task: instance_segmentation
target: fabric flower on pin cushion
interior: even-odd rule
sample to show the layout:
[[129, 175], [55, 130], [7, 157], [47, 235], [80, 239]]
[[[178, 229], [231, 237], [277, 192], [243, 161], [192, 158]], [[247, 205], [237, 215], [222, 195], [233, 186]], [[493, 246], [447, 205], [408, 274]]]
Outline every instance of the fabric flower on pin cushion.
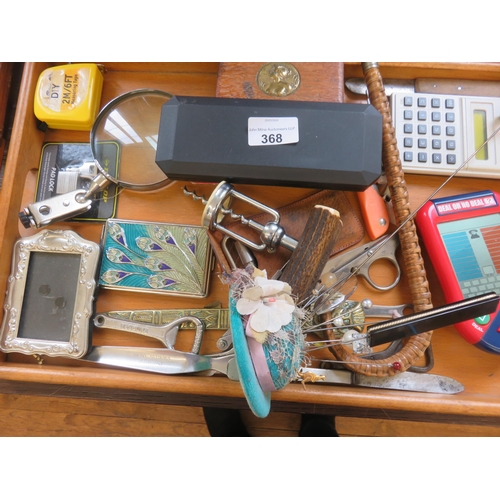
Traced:
[[295, 307], [294, 301], [290, 295], [291, 291], [291, 287], [286, 283], [278, 280], [267, 279], [267, 273], [257, 270], [254, 274], [254, 286], [246, 289], [242, 294], [240, 299], [236, 302], [236, 308], [239, 314], [243, 316], [249, 316], [246, 330], [248, 334], [261, 343], [265, 342], [269, 333], [276, 333], [284, 326], [290, 323]]

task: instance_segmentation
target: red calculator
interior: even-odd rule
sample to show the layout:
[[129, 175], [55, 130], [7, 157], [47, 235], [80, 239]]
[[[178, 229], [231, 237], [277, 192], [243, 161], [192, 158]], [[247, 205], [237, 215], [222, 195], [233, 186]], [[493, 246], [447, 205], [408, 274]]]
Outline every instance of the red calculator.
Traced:
[[[500, 293], [500, 194], [490, 191], [480, 191], [461, 195], [431, 200], [424, 205], [416, 216], [416, 223], [444, 293], [445, 299], [449, 303], [490, 292]], [[500, 354], [500, 320], [499, 307], [495, 313], [455, 324], [456, 328], [466, 341], [487, 352]]]

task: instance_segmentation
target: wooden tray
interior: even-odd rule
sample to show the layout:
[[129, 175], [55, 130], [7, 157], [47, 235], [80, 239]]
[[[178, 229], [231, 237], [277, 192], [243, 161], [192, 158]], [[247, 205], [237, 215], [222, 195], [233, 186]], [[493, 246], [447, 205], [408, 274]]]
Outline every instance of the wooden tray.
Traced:
[[[46, 133], [37, 129], [33, 108], [33, 95], [38, 76], [45, 68], [59, 63], [26, 63], [4, 181], [0, 196], [0, 206], [4, 207], [0, 220], [1, 256], [0, 273], [1, 289], [5, 292], [7, 279], [10, 272], [12, 248], [17, 238], [35, 233], [36, 229], [26, 229], [19, 223], [18, 212], [34, 200], [37, 172], [42, 147], [45, 142], [89, 142], [89, 133], [48, 129]], [[0, 378], [31, 382], [85, 386], [163, 391], [213, 393], [209, 386], [217, 387], [214, 393], [227, 394], [226, 384], [239, 397], [243, 397], [239, 385], [222, 377], [213, 378], [196, 377], [193, 387], [189, 377], [167, 377], [120, 370], [111, 370], [99, 366], [57, 358], [44, 359], [43, 365], [38, 365], [34, 357], [17, 354], [0, 354]], [[101, 106], [127, 91], [140, 88], [155, 88], [179, 95], [215, 96], [219, 67], [218, 63], [161, 64], [131, 63], [101, 63], [106, 69]], [[201, 224], [203, 205], [184, 195], [182, 182], [174, 182], [162, 190], [146, 194], [124, 190], [119, 197], [117, 217], [122, 219], [189, 224]], [[227, 307], [227, 285], [222, 285], [215, 270], [211, 278], [210, 295], [205, 299], [190, 299], [103, 289], [98, 292], [97, 312], [121, 309], [147, 309], [202, 307], [217, 300]], [[298, 200], [316, 191], [309, 189], [283, 189], [278, 198], [269, 188], [262, 192], [257, 185], [246, 190], [247, 194], [271, 206], [277, 207]], [[131, 345], [160, 346], [155, 340], [123, 332], [95, 331], [93, 345]], [[49, 229], [72, 229], [86, 239], [100, 241], [102, 224], [64, 222], [50, 225]], [[203, 344], [204, 352], [217, 352], [215, 342], [222, 332], [207, 332]], [[212, 185], [198, 186], [194, 189], [208, 197], [213, 189]], [[190, 344], [179, 335], [178, 348], [189, 350]]]
[[[450, 376], [465, 384], [465, 392], [454, 396], [315, 385], [308, 385], [306, 390], [299, 384], [292, 384], [273, 394], [272, 410], [307, 411], [388, 418], [496, 424], [500, 415], [499, 358], [469, 346], [452, 327], [434, 332], [433, 341], [435, 361], [434, 373]], [[49, 394], [55, 391], [61, 396], [94, 397], [200, 405], [207, 404], [247, 408], [239, 383], [221, 377], [166, 376], [104, 368], [81, 362], [54, 358], [47, 359], [39, 366], [34, 358], [18, 354], [0, 354], [0, 390]], [[45, 133], [38, 130], [33, 112], [33, 95], [38, 76], [42, 70], [58, 63], [26, 63], [3, 183], [0, 193], [0, 291], [4, 292], [10, 271], [12, 247], [17, 238], [36, 231], [23, 229], [18, 220], [18, 212], [33, 200], [37, 168], [43, 143], [47, 141], [89, 141], [87, 133], [49, 130]], [[101, 105], [129, 90], [146, 87], [164, 90], [174, 94], [216, 96], [219, 63], [102, 63], [107, 68]], [[117, 212], [120, 218], [195, 224], [201, 223], [202, 206], [182, 193], [182, 183], [176, 182], [162, 190], [151, 194], [121, 192]], [[385, 63], [380, 66], [384, 77], [414, 78], [424, 76], [500, 80], [500, 66], [495, 64]], [[193, 301], [101, 289], [97, 299], [97, 312], [118, 309], [193, 307]], [[275, 208], [302, 198], [314, 191], [303, 189], [278, 189], [244, 186], [245, 194]], [[408, 175], [407, 179], [412, 204], [415, 208], [443, 181], [443, 177]], [[400, 304], [408, 301], [407, 284], [404, 279], [397, 289], [387, 293], [376, 293], [361, 283], [356, 293], [358, 299], [368, 296], [378, 304]], [[158, 345], [155, 341], [122, 332], [99, 331], [94, 334], [95, 345]], [[500, 182], [456, 178], [440, 194], [447, 195], [468, 192], [471, 188], [500, 190]], [[50, 227], [72, 229], [85, 238], [99, 241], [102, 225], [63, 222]], [[208, 300], [195, 303], [201, 307], [217, 299], [227, 305], [227, 289], [213, 273]], [[427, 266], [435, 307], [444, 303], [443, 297], [434, 274]], [[344, 77], [361, 76], [360, 63], [344, 63]], [[215, 342], [221, 332], [208, 332], [204, 346], [206, 352], [215, 352]], [[383, 278], [389, 271], [385, 266], [374, 269], [375, 277]], [[197, 192], [208, 195], [213, 187], [196, 185]], [[348, 93], [346, 100], [356, 102], [363, 99]], [[179, 348], [187, 348], [179, 335]]]

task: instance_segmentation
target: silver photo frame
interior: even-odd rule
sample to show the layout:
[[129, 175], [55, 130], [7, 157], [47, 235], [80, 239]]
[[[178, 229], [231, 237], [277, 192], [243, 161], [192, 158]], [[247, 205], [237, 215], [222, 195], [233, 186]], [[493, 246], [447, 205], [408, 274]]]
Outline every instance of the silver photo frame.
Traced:
[[14, 244], [11, 273], [8, 279], [3, 321], [0, 333], [0, 349], [5, 353], [15, 352], [32, 355], [62, 356], [72, 358], [80, 358], [85, 355], [91, 343], [91, 318], [93, 314], [94, 300], [97, 284], [96, 279], [101, 253], [100, 246], [92, 241], [85, 240], [76, 233], [69, 230], [43, 230], [37, 234], [19, 239]]

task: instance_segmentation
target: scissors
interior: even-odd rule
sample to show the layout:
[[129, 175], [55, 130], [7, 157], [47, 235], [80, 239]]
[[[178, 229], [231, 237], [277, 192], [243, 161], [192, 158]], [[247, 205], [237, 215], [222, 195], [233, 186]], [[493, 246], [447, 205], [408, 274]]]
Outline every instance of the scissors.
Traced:
[[[361, 275], [374, 288], [381, 291], [386, 291], [392, 289], [399, 283], [401, 276], [401, 270], [395, 255], [397, 248], [400, 243], [397, 234], [393, 234], [388, 236], [384, 236], [376, 240], [334, 257], [327, 262], [322, 273], [322, 281], [331, 281], [338, 282], [352, 275]], [[385, 259], [391, 262], [395, 267], [397, 271], [397, 276], [392, 284], [385, 286], [376, 284], [370, 277], [369, 270], [372, 264], [381, 259]]]

